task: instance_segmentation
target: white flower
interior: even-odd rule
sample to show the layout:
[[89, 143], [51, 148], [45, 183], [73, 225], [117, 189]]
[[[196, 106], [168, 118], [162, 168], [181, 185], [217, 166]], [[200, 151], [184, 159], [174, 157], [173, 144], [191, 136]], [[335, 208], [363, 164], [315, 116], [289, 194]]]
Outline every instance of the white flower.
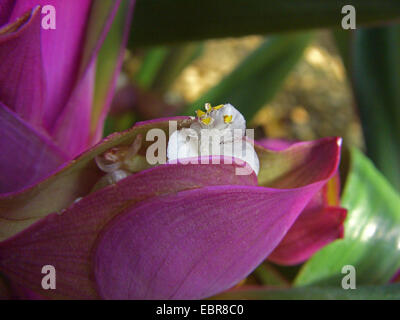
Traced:
[[168, 161], [186, 158], [193, 158], [201, 156], [217, 156], [234, 157], [243, 160], [248, 164], [257, 175], [259, 171], [259, 160], [252, 143], [247, 140], [245, 136], [246, 123], [242, 114], [230, 104], [220, 105], [212, 108], [210, 104], [206, 104], [205, 111], [198, 110], [196, 120], [189, 128], [178, 130], [171, 134], [168, 144], [167, 151]]
[[169, 139], [167, 150], [167, 156], [169, 160], [173, 160], [185, 158], [197, 157], [199, 156], [198, 143], [198, 136], [197, 132], [193, 129], [184, 128], [173, 132]]
[[99, 169], [106, 173], [98, 182], [95, 186], [93, 190], [95, 190], [106, 185], [113, 184], [125, 178], [134, 172], [138, 172], [149, 167], [150, 167], [144, 157], [138, 154], [138, 152], [142, 146], [142, 137], [139, 133], [135, 138], [133, 142], [130, 146], [120, 146], [111, 148], [104, 153], [95, 157], [95, 161]]

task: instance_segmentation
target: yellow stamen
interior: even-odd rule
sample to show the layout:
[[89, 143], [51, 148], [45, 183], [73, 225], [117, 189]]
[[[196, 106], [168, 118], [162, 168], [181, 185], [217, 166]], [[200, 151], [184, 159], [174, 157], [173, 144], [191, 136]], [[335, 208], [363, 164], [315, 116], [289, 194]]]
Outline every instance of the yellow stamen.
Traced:
[[206, 117], [204, 118], [203, 118], [200, 120], [203, 124], [208, 125], [210, 124], [212, 119], [210, 118], [212, 117]]
[[224, 107], [224, 106], [225, 105], [221, 104], [212, 108], [214, 109], [212, 110], [218, 110]]
[[207, 114], [203, 111], [201, 110], [196, 110], [196, 114], [198, 118], [200, 118], [204, 116], [205, 115]]
[[231, 123], [232, 121], [232, 117], [233, 119], [232, 115], [224, 115], [223, 120], [224, 118], [224, 123], [227, 124]]
[[212, 107], [210, 103], [206, 103], [205, 105], [205, 109], [207, 113], [211, 112], [212, 111]]

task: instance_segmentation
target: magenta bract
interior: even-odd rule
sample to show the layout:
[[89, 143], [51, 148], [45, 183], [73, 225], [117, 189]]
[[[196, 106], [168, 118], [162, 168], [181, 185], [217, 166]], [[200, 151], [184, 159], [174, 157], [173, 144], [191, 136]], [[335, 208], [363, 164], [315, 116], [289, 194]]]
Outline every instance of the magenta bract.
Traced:
[[[343, 238], [344, 232], [344, 221], [347, 215], [347, 210], [340, 206], [340, 180], [339, 175], [337, 172], [318, 193], [313, 197], [280, 243], [271, 254], [267, 260], [283, 265], [293, 265], [301, 263], [308, 259], [316, 252], [326, 245], [339, 238]], [[267, 139], [257, 142], [270, 150], [284, 150], [296, 142], [277, 139]]]
[[[0, 146], [4, 155], [0, 159], [0, 176], [11, 175], [20, 177], [15, 181], [1, 184], [0, 192], [13, 192], [39, 180], [57, 168], [60, 164], [78, 155], [96, 142], [90, 130], [96, 62], [98, 51], [105, 38], [120, 4], [121, 0], [110, 1], [108, 15], [97, 14], [99, 10], [91, 0], [72, 1], [56, 0], [14, 0], [0, 0], [0, 108], [2, 115], [0, 122], [12, 122], [13, 129], [7, 132], [5, 126], [1, 125]], [[56, 11], [57, 23], [55, 29], [47, 30], [42, 27], [43, 14], [41, 5], [52, 5]], [[20, 170], [26, 163], [25, 158], [35, 164]], [[19, 133], [29, 131], [31, 138]], [[90, 17], [97, 25], [88, 23]], [[28, 152], [25, 156], [21, 155], [27, 148]], [[21, 160], [15, 162], [16, 156]]]
[[[134, 174], [115, 184], [88, 195], [59, 213], [49, 213], [26, 229], [0, 243], [0, 270], [14, 282], [48, 298], [157, 299], [192, 299], [208, 297], [228, 289], [244, 278], [276, 248], [308, 203], [336, 172], [340, 154], [340, 138], [328, 138], [315, 141], [298, 143], [283, 151], [270, 151], [260, 146], [256, 146], [261, 165], [258, 184], [262, 181], [263, 187], [257, 186], [256, 175], [242, 176], [235, 175], [235, 164], [196, 165], [172, 164], [161, 165]], [[167, 127], [167, 120], [154, 120], [147, 123], [141, 123], [125, 133], [108, 138], [106, 144], [114, 140], [131, 141], [138, 132], [143, 133], [153, 127]], [[43, 290], [40, 285], [42, 276], [40, 268], [47, 264], [55, 266], [57, 273], [57, 290]], [[97, 148], [104, 150], [103, 143], [77, 159], [63, 170], [73, 170], [74, 166], [82, 168], [81, 162], [94, 157]]]

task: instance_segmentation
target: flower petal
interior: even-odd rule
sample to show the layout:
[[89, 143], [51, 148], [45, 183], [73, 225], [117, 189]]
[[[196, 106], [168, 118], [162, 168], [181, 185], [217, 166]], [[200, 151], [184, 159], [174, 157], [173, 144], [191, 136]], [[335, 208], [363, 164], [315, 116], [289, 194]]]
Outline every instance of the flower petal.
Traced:
[[[96, 64], [96, 58], [110, 28], [122, 0], [114, 0], [112, 1], [95, 1], [91, 7], [85, 39], [85, 44], [82, 48], [82, 58], [74, 85], [68, 100], [65, 105], [61, 114], [53, 124], [51, 132], [58, 144], [73, 158], [86, 149], [98, 141], [101, 135], [101, 130], [105, 115], [103, 111], [107, 109], [111, 101], [111, 97], [116, 76], [119, 72], [120, 67], [122, 60], [122, 53], [118, 57], [115, 66], [109, 56], [106, 62], [100, 61], [102, 65], [112, 65], [112, 70], [115, 74], [103, 75], [101, 81], [107, 81], [108, 88], [98, 88], [95, 90], [102, 90], [107, 96], [100, 96], [105, 99], [100, 101], [96, 95], [97, 100], [93, 102], [94, 96], [95, 73], [97, 69], [101, 71], [104, 70]], [[126, 17], [126, 27], [133, 13], [132, 6], [133, 2], [131, 0], [123, 4], [120, 9]], [[123, 37], [117, 51], [121, 53], [126, 41], [126, 37]], [[103, 112], [101, 115], [93, 115], [93, 107], [97, 111]], [[100, 103], [103, 109], [98, 110]], [[129, 10], [124, 10], [128, 4]], [[92, 128], [94, 123], [96, 124], [95, 129]], [[94, 134], [94, 130], [97, 130], [97, 135]]]
[[80, 79], [67, 104], [58, 118], [54, 126], [52, 133], [53, 138], [66, 154], [72, 159], [87, 149], [89, 145], [91, 113], [91, 109], [93, 97], [95, 72], [96, 63], [93, 63], [86, 74], [84, 78]]
[[[168, 134], [169, 122], [171, 120], [177, 122], [178, 128], [190, 125], [191, 121], [189, 117], [174, 117], [172, 118], [158, 119], [145, 122], [140, 122], [130, 129], [121, 133], [116, 133], [102, 140], [102, 142], [75, 159], [66, 164], [51, 176], [41, 181], [34, 186], [29, 187], [15, 193], [0, 195], [0, 219], [4, 219], [18, 221], [41, 218], [53, 212], [59, 212], [69, 206], [76, 198], [86, 196], [103, 174], [98, 168], [95, 162], [95, 157], [114, 147], [121, 145], [131, 145], [138, 135], [145, 137], [148, 131], [154, 128], [159, 128], [163, 130]], [[3, 228], [3, 224], [0, 224], [0, 240], [12, 235], [16, 229]], [[143, 147], [146, 148], [152, 143], [145, 141]], [[22, 227], [26, 228], [26, 224]]]
[[40, 35], [41, 26], [40, 7], [29, 11], [18, 20], [11, 24], [5, 25], [0, 31], [0, 100], [24, 119], [37, 126], [41, 125], [43, 113], [43, 106], [45, 89], [44, 74], [42, 63]]
[[12, 12], [13, 8], [15, 4], [15, 0], [0, 0], [0, 27], [4, 24], [6, 24], [7, 23]]
[[[313, 198], [293, 225], [277, 248], [273, 252], [268, 259], [276, 263], [284, 265], [293, 265], [303, 262], [320, 249], [331, 242], [339, 238], [343, 237], [344, 228], [343, 223], [347, 213], [345, 209], [339, 207], [340, 203], [340, 180], [338, 171], [329, 181]], [[286, 150], [297, 142], [278, 139], [265, 139], [256, 142], [270, 150]]]
[[[56, 10], [56, 29], [45, 30], [40, 27], [41, 15], [39, 14], [40, 39], [35, 39], [38, 45], [42, 45], [43, 65], [45, 70], [47, 91], [46, 89], [46, 99], [44, 107], [44, 126], [50, 131], [52, 125], [66, 103], [76, 81], [85, 33], [85, 29], [92, 0], [69, 1], [59, 0], [26, 0], [16, 2], [10, 21], [14, 20], [27, 11], [38, 5], [52, 5]], [[33, 63], [29, 62], [28, 68], [32, 68]], [[30, 51], [26, 49], [22, 51], [25, 54]], [[11, 64], [13, 67], [18, 64], [15, 62]], [[29, 74], [28, 70], [24, 71]]]
[[246, 121], [242, 114], [233, 106], [230, 104], [226, 104], [220, 109], [216, 110], [212, 116], [215, 120], [214, 126], [212, 127], [219, 129], [226, 128], [227, 126], [225, 120], [225, 116], [230, 116], [231, 118], [231, 124], [229, 125], [229, 129], [234, 130], [238, 130], [242, 131], [243, 135], [244, 135], [246, 127]]
[[184, 128], [180, 130], [177, 130], [171, 134], [168, 142], [167, 151], [167, 156], [170, 161], [185, 158], [198, 157], [199, 155], [198, 147], [199, 143], [198, 141], [199, 139], [198, 135], [196, 131], [190, 128]]
[[288, 148], [278, 151], [269, 150], [255, 142], [255, 149], [258, 155], [260, 164], [260, 171], [258, 177], [259, 185], [276, 188], [287, 188], [300, 187], [308, 184], [314, 180], [318, 180], [320, 176], [325, 176], [324, 168], [331, 168], [333, 164], [339, 161], [340, 155], [340, 150], [342, 139], [337, 137], [330, 137], [313, 141], [301, 142], [294, 144]]
[[2, 151], [0, 155], [0, 194], [5, 193], [14, 192], [35, 183], [40, 179], [44, 178], [62, 164], [63, 164], [66, 158], [61, 151], [57, 149], [49, 139], [31, 127], [5, 106], [0, 103], [0, 148]]
[[[327, 139], [316, 142], [302, 144], [297, 147], [307, 153], [308, 157], [295, 157], [295, 159], [309, 159], [316, 158], [321, 150], [332, 156], [319, 165], [307, 166], [307, 162], [297, 163], [295, 169], [311, 173], [306, 179], [300, 179], [292, 174], [296, 179], [285, 179], [281, 181], [294, 189], [274, 189], [258, 187], [211, 187], [191, 191], [187, 191], [161, 198], [153, 198], [127, 210], [110, 222], [99, 239], [95, 257], [95, 274], [100, 295], [105, 298], [116, 299], [120, 298], [145, 299], [192, 299], [208, 297], [232, 286], [249, 274], [278, 244], [311, 198], [337, 170], [340, 152], [340, 144], [338, 139]], [[283, 161], [285, 153], [276, 153]], [[275, 165], [279, 166], [280, 162], [276, 160], [271, 166]]]
[[283, 265], [295, 265], [303, 262], [320, 249], [326, 245], [339, 238], [343, 238], [344, 228], [343, 224], [347, 214], [347, 210], [339, 207], [325, 207], [317, 209], [309, 210], [305, 209], [290, 229], [280, 244], [272, 253], [268, 258], [272, 262]]
[[106, 227], [98, 241], [94, 263], [96, 281], [100, 295], [107, 299], [199, 299], [211, 296], [233, 286], [248, 275], [255, 267], [261, 263], [278, 244], [304, 207], [323, 182], [317, 182], [306, 187], [289, 190], [277, 190], [260, 187], [231, 186], [211, 187], [181, 192], [175, 195], [151, 199], [125, 211], [125, 213], [118, 216]]
[[[234, 175], [237, 165], [212, 165], [202, 166], [200, 171], [198, 165], [170, 165], [166, 164], [134, 174], [119, 182], [115, 185], [109, 186], [90, 195], [75, 203], [61, 214], [51, 214], [24, 231], [0, 244], [0, 269], [15, 283], [34, 290], [40, 294], [48, 297], [63, 298], [96, 298], [97, 296], [92, 275], [91, 263], [92, 251], [99, 233], [106, 224], [116, 215], [128, 208], [134, 207], [137, 202], [152, 197], [163, 197], [168, 194], [173, 194], [181, 190], [200, 188], [209, 185], [256, 185], [257, 181], [255, 175], [245, 176]], [[57, 273], [57, 290], [43, 290], [40, 286], [42, 275], [40, 271], [42, 266], [47, 264], [55, 266]]]
[[400, 282], [400, 268], [395, 274], [390, 281], [390, 283], [395, 283]]
[[[166, 180], [161, 174], [159, 182], [153, 180], [146, 182], [136, 178], [141, 175], [145, 178], [148, 174], [169, 166], [179, 169], [180, 165], [164, 165], [138, 173], [85, 197], [62, 213], [48, 215], [24, 231], [0, 244], [0, 268], [12, 281], [53, 297], [95, 297], [92, 262], [87, 260], [96, 252], [96, 276], [98, 289], [104, 297], [113, 298], [129, 291], [128, 297], [141, 297], [151, 298], [157, 296], [194, 298], [206, 296], [227, 288], [245, 276], [274, 249], [311, 198], [334, 173], [338, 164], [340, 149], [337, 139], [327, 139], [323, 150], [330, 153], [333, 160], [314, 167], [305, 167], [312, 172], [311, 178], [301, 181], [295, 180], [291, 189], [272, 189], [259, 187], [233, 186], [234, 182], [225, 179], [252, 179], [247, 183], [238, 180], [235, 184], [254, 185], [254, 176], [237, 176], [233, 174], [216, 175], [209, 172], [213, 165], [198, 166]], [[138, 133], [144, 134], [152, 127], [168, 129], [168, 121], [156, 120], [141, 124], [127, 132], [110, 137], [66, 168], [57, 176], [42, 183], [41, 192], [54, 183], [64, 181], [59, 178], [85, 171], [95, 156], [118, 144], [131, 144]], [[124, 237], [130, 237], [137, 248], [123, 252], [143, 267], [131, 270], [124, 282], [117, 273], [129, 270], [125, 258], [116, 247], [113, 254], [107, 244], [106, 237], [115, 238], [117, 228], [123, 229]], [[42, 275], [39, 268], [45, 264], [55, 264], [58, 273], [57, 290], [43, 292], [39, 286]], [[144, 295], [140, 288], [127, 288], [126, 283], [137, 281], [150, 281], [164, 259], [168, 262], [160, 272], [161, 276], [152, 285], [150, 295]], [[40, 211], [39, 206], [47, 205], [46, 200], [39, 197], [27, 213], [23, 208], [13, 208], [13, 214], [29, 218], [31, 211], [45, 215], [49, 207]], [[198, 173], [199, 180], [218, 185], [230, 184], [229, 186], [207, 187], [199, 183], [184, 186], [172, 188], [169, 182], [179, 186], [185, 178], [190, 181], [194, 172]], [[148, 188], [159, 186], [175, 193], [166, 195], [158, 190], [151, 190], [150, 198], [143, 197], [137, 188]], [[111, 258], [122, 262], [111, 274], [105, 274]], [[139, 237], [124, 227], [125, 223], [139, 229], [138, 233], [146, 235]], [[182, 251], [174, 249], [160, 252], [160, 248], [170, 244], [186, 250]], [[311, 154], [320, 148], [310, 148], [308, 143], [298, 147]], [[190, 232], [185, 242], [180, 242], [180, 231]], [[60, 206], [58, 196], [45, 195]], [[12, 204], [15, 199], [7, 199], [8, 205], [21, 206], [21, 202]], [[181, 124], [190, 125], [190, 120], [183, 118]], [[152, 247], [162, 256], [152, 256]], [[155, 262], [152, 267], [147, 268], [149, 261]], [[154, 243], [147, 243], [148, 238], [154, 239]], [[0, 208], [7, 208], [3, 200]], [[93, 246], [95, 239], [98, 244], [97, 249]], [[120, 247], [128, 245], [124, 240]], [[118, 280], [113, 284], [110, 277]], [[1, 215], [6, 215], [9, 210], [5, 210]], [[277, 158], [274, 164], [280, 166]], [[48, 188], [48, 194], [55, 188]], [[283, 158], [285, 153], [278, 153]], [[177, 274], [176, 270], [185, 271]], [[296, 168], [300, 169], [298, 162]]]

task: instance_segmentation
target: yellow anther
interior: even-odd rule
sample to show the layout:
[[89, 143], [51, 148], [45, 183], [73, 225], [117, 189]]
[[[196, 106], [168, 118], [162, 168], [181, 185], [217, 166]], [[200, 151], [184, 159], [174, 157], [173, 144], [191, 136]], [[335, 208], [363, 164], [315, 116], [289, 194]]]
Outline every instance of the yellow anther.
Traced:
[[227, 124], [231, 123], [232, 121], [232, 117], [233, 119], [232, 115], [224, 115], [223, 120], [224, 118], [224, 123]]
[[208, 125], [211, 123], [212, 118], [210, 117], [205, 117], [200, 120], [203, 124]]
[[212, 108], [214, 109], [212, 110], [218, 110], [224, 107], [224, 106], [225, 105], [221, 104]]
[[200, 118], [206, 115], [206, 113], [204, 111], [200, 110], [196, 110], [196, 114], [198, 118]]
[[210, 103], [206, 103], [205, 105], [205, 109], [207, 113], [211, 112], [212, 111], [212, 107]]

